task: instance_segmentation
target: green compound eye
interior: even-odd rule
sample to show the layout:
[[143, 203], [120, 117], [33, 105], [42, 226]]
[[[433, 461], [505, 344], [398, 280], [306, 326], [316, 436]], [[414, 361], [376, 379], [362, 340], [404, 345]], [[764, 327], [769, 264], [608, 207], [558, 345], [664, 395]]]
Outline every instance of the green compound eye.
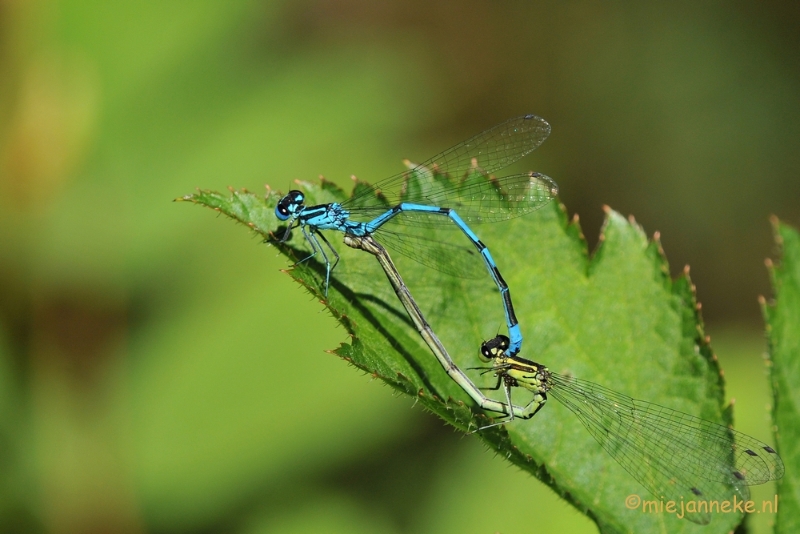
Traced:
[[499, 335], [494, 338], [483, 343], [482, 343], [480, 351], [480, 359], [485, 362], [489, 362], [495, 358], [503, 355], [510, 345], [510, 341], [508, 337], [504, 335]]

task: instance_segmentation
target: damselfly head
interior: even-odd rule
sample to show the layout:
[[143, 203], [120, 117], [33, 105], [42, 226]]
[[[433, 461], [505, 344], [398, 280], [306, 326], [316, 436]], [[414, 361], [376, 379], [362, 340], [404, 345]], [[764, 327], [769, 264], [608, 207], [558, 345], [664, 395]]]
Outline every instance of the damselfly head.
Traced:
[[284, 221], [288, 219], [291, 216], [296, 214], [302, 206], [304, 201], [304, 197], [303, 193], [297, 190], [292, 190], [280, 200], [276, 206], [275, 211], [276, 216], [279, 220]]
[[504, 335], [499, 335], [481, 344], [480, 359], [485, 362], [488, 362], [496, 358], [503, 356], [510, 345], [510, 341], [508, 337]]

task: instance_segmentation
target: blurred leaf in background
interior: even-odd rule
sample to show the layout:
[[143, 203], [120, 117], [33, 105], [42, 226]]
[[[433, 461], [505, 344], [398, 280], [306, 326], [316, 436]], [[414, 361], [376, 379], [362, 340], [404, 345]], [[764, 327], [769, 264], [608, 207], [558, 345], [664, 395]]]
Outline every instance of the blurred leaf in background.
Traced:
[[[757, 341], [761, 327], [755, 296], [770, 292], [761, 259], [770, 253], [769, 213], [796, 224], [800, 217], [798, 166], [798, 11], [792, 4], [743, 2], [732, 4], [498, 4], [482, 2], [252, 2], [190, 1], [133, 3], [40, 0], [0, 3], [0, 464], [0, 525], [8, 531], [283, 531], [316, 527], [330, 517], [330, 530], [438, 531], [448, 515], [463, 518], [475, 513], [473, 494], [443, 495], [433, 521], [415, 489], [496, 486], [593, 528], [531, 479], [524, 480], [417, 410], [324, 352], [347, 338], [280, 270], [287, 263], [234, 226], [176, 208], [169, 200], [198, 186], [221, 190], [230, 185], [288, 190], [293, 179], [324, 175], [343, 185], [352, 173], [371, 182], [400, 170], [401, 157], [425, 157], [491, 124], [529, 110], [549, 119], [554, 133], [537, 155], [537, 169], [557, 179], [566, 205], [580, 215], [590, 245], [598, 237], [602, 203], [635, 215], [648, 231], [660, 230], [674, 268], [689, 262], [715, 342], [731, 324]], [[734, 338], [746, 375], [762, 376], [760, 354], [742, 351]], [[537, 510], [515, 516], [522, 524], [504, 530], [528, 531]], [[290, 380], [298, 361], [305, 366], [302, 385]], [[300, 390], [303, 405], [300, 409], [285, 400]], [[285, 339], [303, 341], [287, 356]]]
[[775, 298], [768, 304], [762, 299], [762, 304], [766, 320], [772, 366], [771, 377], [774, 390], [774, 405], [773, 414], [777, 431], [779, 451], [788, 458], [787, 476], [778, 482], [778, 491], [781, 501], [781, 512], [776, 523], [776, 532], [786, 533], [795, 531], [800, 523], [800, 510], [797, 487], [798, 462], [796, 458], [798, 423], [796, 383], [800, 377], [798, 366], [800, 358], [800, 232], [774, 218], [773, 223], [776, 241], [781, 250], [778, 266], [768, 260]]

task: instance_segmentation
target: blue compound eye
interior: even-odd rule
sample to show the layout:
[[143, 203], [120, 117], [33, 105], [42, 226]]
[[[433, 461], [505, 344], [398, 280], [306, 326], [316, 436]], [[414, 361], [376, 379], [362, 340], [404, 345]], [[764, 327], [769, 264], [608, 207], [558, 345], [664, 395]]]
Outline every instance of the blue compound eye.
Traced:
[[290, 214], [288, 207], [284, 203], [282, 199], [278, 204], [275, 209], [275, 215], [279, 220], [284, 221], [289, 218]]
[[304, 196], [301, 191], [292, 190], [278, 202], [275, 211], [276, 216], [279, 220], [284, 221], [288, 219], [295, 211], [296, 213], [298, 207], [301, 206], [304, 200]]

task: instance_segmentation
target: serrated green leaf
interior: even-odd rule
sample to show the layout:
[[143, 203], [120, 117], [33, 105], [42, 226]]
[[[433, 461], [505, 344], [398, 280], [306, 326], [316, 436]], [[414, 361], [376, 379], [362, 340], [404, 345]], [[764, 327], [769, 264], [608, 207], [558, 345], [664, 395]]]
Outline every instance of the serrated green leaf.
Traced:
[[[730, 412], [723, 407], [723, 382], [716, 359], [707, 343], [688, 272], [673, 282], [658, 239], [649, 241], [640, 226], [608, 209], [600, 247], [591, 260], [577, 223], [569, 223], [563, 207], [554, 203], [538, 212], [499, 224], [486, 224], [473, 228], [491, 251], [509, 285], [525, 339], [521, 355], [549, 366], [555, 372], [577, 376], [629, 395], [724, 424], [730, 423]], [[709, 526], [701, 527], [667, 514], [625, 509], [626, 497], [635, 494], [646, 500], [654, 498], [602, 450], [571, 412], [553, 400], [534, 418], [480, 433], [480, 438], [508, 460], [536, 476], [593, 519], [603, 532], [728, 532], [742, 519], [740, 514], [716, 514]], [[341, 236], [329, 231], [327, 236], [342, 258], [332, 277], [327, 303], [332, 313], [354, 338], [350, 344], [342, 345], [335, 353], [401, 391], [418, 398], [420, 404], [460, 429], [487, 421], [473, 406], [470, 399], [446, 375], [412, 327], [375, 259], [342, 245]], [[504, 325], [500, 296], [487, 274], [484, 280], [470, 280], [443, 275], [406, 258], [392, 257], [430, 324], [462, 369], [481, 365], [477, 355], [481, 341], [493, 337]], [[269, 240], [284, 234], [273, 211], [279, 195], [270, 192], [264, 200], [241, 190], [230, 195], [202, 191], [179, 199], [212, 207], [246, 224]], [[316, 258], [293, 267], [289, 274], [320, 299], [325, 268]], [[309, 205], [345, 200], [347, 194], [324, 181], [322, 186], [299, 182]], [[307, 256], [310, 250], [298, 230], [282, 247], [293, 263]], [[470, 244], [460, 233], [438, 228], [429, 230], [433, 239]], [[503, 513], [501, 496], [485, 496], [478, 491], [472, 496], [478, 505], [482, 498], [491, 513]], [[493, 379], [472, 371], [472, 379], [480, 385], [490, 385]], [[530, 401], [525, 391], [518, 391], [517, 405]]]
[[786, 466], [786, 475], [777, 482], [779, 507], [774, 531], [781, 533], [794, 533], [800, 529], [800, 451], [800, 394], [796, 386], [800, 378], [800, 233], [775, 219], [773, 221], [776, 240], [782, 251], [780, 264], [770, 266], [774, 295], [774, 302], [762, 306], [766, 320], [770, 351], [772, 385], [774, 394], [773, 415], [776, 430], [777, 448]]

